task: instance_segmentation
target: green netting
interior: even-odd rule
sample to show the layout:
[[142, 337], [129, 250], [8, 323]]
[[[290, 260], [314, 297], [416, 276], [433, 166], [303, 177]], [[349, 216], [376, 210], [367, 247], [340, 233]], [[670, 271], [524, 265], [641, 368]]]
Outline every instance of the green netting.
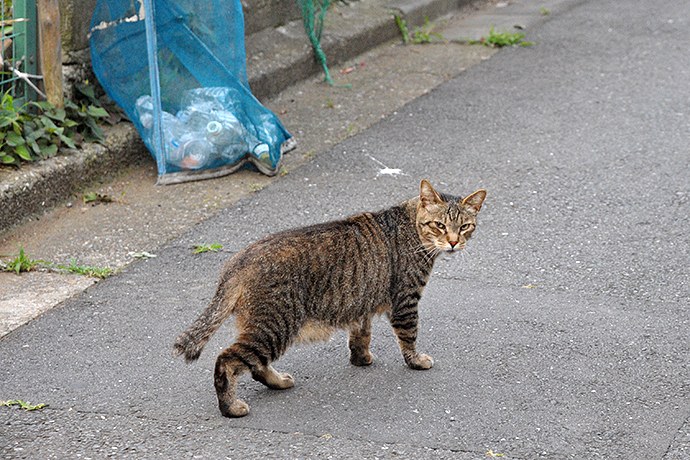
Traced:
[[301, 9], [305, 31], [314, 51], [315, 56], [323, 68], [326, 82], [333, 85], [333, 81], [330, 74], [327, 64], [326, 56], [320, 43], [326, 14], [331, 0], [296, 0]]

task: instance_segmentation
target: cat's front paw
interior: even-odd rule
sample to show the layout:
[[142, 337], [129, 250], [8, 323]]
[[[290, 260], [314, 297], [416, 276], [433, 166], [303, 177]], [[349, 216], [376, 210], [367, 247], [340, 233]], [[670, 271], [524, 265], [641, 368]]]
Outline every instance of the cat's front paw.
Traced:
[[420, 370], [425, 370], [429, 369], [433, 366], [434, 362], [432, 357], [426, 354], [415, 354], [407, 359], [406, 363], [411, 369]]

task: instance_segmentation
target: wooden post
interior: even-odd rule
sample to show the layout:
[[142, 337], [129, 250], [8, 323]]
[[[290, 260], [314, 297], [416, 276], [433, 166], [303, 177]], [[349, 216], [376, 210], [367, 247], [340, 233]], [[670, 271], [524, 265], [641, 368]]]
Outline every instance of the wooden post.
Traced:
[[49, 102], [60, 108], [64, 106], [63, 78], [62, 73], [62, 50], [61, 45], [59, 0], [37, 0], [38, 26], [40, 65], [40, 71], [43, 76], [44, 89]]

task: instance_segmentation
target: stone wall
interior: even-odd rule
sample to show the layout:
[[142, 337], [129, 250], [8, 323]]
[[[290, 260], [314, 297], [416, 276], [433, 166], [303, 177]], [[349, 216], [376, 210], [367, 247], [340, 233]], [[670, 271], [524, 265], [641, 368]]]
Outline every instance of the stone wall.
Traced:
[[[92, 14], [96, 4], [96, 0], [59, 0], [61, 19], [62, 40], [63, 52], [65, 54], [82, 51], [88, 48], [88, 40], [87, 36]], [[269, 27], [276, 27], [301, 17], [296, 0], [242, 0], [245, 19], [246, 34], [250, 34]]]

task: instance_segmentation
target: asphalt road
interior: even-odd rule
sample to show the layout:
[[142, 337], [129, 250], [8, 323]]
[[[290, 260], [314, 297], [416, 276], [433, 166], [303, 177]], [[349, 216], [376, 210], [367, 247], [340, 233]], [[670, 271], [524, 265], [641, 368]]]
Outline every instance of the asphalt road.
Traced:
[[[50, 406], [37, 412], [0, 407], [0, 442], [3, 457], [54, 458], [416, 458], [480, 459], [499, 452], [506, 459], [561, 458], [690, 459], [690, 247], [687, 236], [690, 223], [690, 0], [667, 2], [574, 1], [529, 35], [535, 47], [507, 49], [255, 195], [202, 224], [158, 253], [155, 259], [141, 261], [0, 340], [0, 399], [21, 399]], [[253, 409], [248, 417], [233, 421], [219, 416], [211, 378], [216, 352], [229, 343], [229, 328], [220, 329], [198, 362], [188, 366], [170, 355], [172, 341], [196, 316], [213, 294], [218, 270], [227, 256], [265, 233], [388, 206], [415, 194], [421, 177], [443, 190], [463, 195], [483, 186], [489, 194], [467, 254], [440, 258], [421, 304], [420, 350], [434, 356], [435, 368], [422, 372], [406, 369], [386, 321], [376, 321], [372, 350], [377, 361], [369, 368], [350, 367], [344, 334], [325, 344], [294, 348], [275, 365], [296, 377], [296, 388], [282, 392], [270, 391], [246, 377], [238, 389]], [[191, 256], [189, 244], [222, 242], [224, 253]], [[401, 174], [382, 174], [396, 168]]]

